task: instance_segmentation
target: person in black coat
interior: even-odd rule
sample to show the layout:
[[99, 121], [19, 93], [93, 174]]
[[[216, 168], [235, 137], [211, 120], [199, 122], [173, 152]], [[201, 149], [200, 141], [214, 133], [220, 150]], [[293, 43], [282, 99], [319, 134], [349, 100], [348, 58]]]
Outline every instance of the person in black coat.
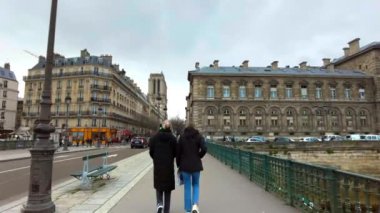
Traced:
[[170, 122], [167, 120], [165, 120], [162, 127], [154, 136], [150, 138], [149, 143], [149, 154], [153, 160], [154, 172], [154, 188], [156, 189], [157, 205], [157, 213], [165, 212], [163, 213], [169, 213], [170, 207], [170, 201], [171, 191], [175, 189], [174, 170], [174, 159], [176, 155], [176, 146], [177, 142], [176, 139], [172, 133], [170, 127]]
[[203, 158], [207, 151], [207, 147], [205, 145], [205, 141], [201, 134], [193, 126], [189, 126], [184, 129], [184, 133], [180, 136], [179, 142], [177, 146], [176, 161], [178, 167], [184, 183], [184, 194], [185, 212], [199, 213], [199, 208], [198, 206], [199, 202], [199, 185], [200, 173], [203, 169], [201, 158]]

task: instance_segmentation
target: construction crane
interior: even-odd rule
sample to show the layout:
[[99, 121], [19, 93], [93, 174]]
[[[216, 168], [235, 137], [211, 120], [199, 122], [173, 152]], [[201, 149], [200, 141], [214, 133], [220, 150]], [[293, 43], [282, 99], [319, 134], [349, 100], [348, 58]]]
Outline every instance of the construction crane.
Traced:
[[39, 56], [27, 50], [25, 50], [23, 51], [37, 58], [38, 60]]

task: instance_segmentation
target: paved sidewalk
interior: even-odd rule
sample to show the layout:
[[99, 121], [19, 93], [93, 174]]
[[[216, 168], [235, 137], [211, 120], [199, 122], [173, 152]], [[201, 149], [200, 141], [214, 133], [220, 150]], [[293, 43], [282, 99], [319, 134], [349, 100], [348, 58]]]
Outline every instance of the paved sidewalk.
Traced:
[[[270, 194], [250, 181], [245, 177], [221, 163], [212, 157], [207, 155], [203, 161], [205, 170], [201, 173], [200, 204], [200, 211], [203, 213], [243, 213], [249, 212], [256, 213], [294, 213], [299, 211], [292, 207], [288, 206], [281, 200]], [[129, 193], [124, 196], [116, 206], [112, 208], [110, 212], [117, 213], [121, 212], [138, 213], [144, 213], [155, 212], [155, 192], [153, 188], [153, 174], [152, 169]], [[183, 186], [176, 186], [176, 190], [172, 192], [171, 209], [171, 213], [180, 213], [184, 212], [183, 201]]]

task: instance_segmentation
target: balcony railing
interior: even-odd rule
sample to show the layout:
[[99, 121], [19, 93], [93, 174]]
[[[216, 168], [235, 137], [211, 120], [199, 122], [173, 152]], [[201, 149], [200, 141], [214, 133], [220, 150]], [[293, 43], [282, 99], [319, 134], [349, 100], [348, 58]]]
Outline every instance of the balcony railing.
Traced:
[[95, 102], [110, 103], [111, 103], [111, 100], [110, 99], [106, 99], [102, 98], [91, 97], [91, 101]]
[[111, 87], [109, 86], [93, 84], [90, 86], [91, 90], [108, 91], [111, 91]]

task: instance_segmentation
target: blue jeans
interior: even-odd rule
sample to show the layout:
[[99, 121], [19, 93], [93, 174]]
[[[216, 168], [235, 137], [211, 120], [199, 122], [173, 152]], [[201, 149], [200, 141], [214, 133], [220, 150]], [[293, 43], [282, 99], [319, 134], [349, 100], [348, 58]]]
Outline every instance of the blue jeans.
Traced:
[[185, 211], [190, 212], [192, 208], [192, 205], [197, 204], [198, 206], [199, 200], [199, 186], [200, 172], [186, 173], [188, 172], [181, 172], [182, 175], [184, 183], [184, 195]]

